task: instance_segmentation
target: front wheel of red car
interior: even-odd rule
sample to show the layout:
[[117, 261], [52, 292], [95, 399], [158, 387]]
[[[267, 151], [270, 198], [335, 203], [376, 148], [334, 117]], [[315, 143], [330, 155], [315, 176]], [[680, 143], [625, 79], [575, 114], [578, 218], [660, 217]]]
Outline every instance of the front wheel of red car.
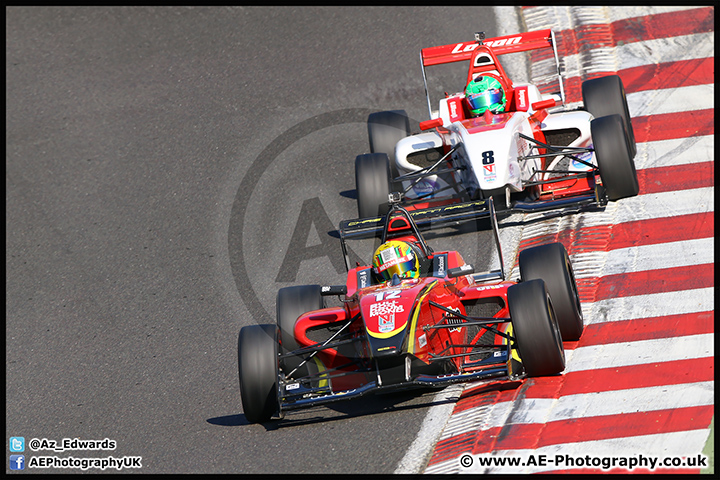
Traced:
[[572, 266], [566, 248], [560, 243], [551, 243], [526, 249], [520, 252], [518, 261], [521, 279], [525, 281], [536, 279], [543, 279], [550, 294], [563, 340], [568, 341], [578, 341], [583, 332], [584, 322], [577, 286]]
[[[284, 355], [300, 348], [295, 338], [294, 329], [298, 317], [307, 312], [324, 308], [325, 304], [320, 285], [302, 285], [281, 288], [278, 292], [276, 298], [276, 322], [280, 332], [280, 352]], [[303, 364], [304, 356], [289, 356], [280, 360], [280, 367], [285, 375], [292, 378], [297, 378], [309, 375], [318, 371], [313, 360]]]
[[623, 121], [619, 114], [615, 114], [593, 119], [590, 123], [593, 146], [603, 185], [606, 191], [609, 200], [613, 201], [638, 195], [639, 191], [639, 185], [634, 161], [630, 155], [626, 137], [623, 128]]
[[534, 377], [554, 375], [563, 371], [565, 367], [565, 356], [560, 333], [550, 297], [544, 281], [540, 279], [536, 279], [519, 283], [508, 288], [507, 297], [515, 342], [527, 376]]
[[241, 399], [244, 413], [247, 420], [252, 423], [259, 423], [269, 421], [275, 413], [279, 413], [278, 390], [278, 354], [277, 329], [275, 325], [251, 325], [241, 328], [238, 340], [238, 356]]

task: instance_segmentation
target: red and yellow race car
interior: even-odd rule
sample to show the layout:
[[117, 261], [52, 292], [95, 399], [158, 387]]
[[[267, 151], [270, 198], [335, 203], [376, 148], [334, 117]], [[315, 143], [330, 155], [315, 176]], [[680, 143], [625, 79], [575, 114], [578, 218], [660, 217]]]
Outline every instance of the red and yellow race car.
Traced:
[[[287, 411], [352, 398], [372, 392], [424, 387], [443, 387], [453, 383], [500, 377], [515, 378], [556, 375], [566, 366], [562, 340], [577, 340], [583, 332], [583, 318], [572, 266], [565, 248], [557, 242], [524, 250], [519, 255], [520, 282], [509, 281], [505, 275], [493, 200], [487, 199], [410, 212], [392, 200], [387, 216], [341, 222], [340, 233], [348, 271], [346, 284], [337, 286], [306, 285], [283, 288], [277, 293], [277, 324], [244, 326], [240, 331], [238, 345], [240, 389], [244, 413], [249, 422], [265, 422]], [[457, 251], [432, 251], [420, 230], [490, 218], [500, 268], [477, 273]], [[371, 265], [349, 266], [347, 240], [380, 236], [381, 243]], [[325, 306], [327, 296], [338, 296], [340, 306]]]

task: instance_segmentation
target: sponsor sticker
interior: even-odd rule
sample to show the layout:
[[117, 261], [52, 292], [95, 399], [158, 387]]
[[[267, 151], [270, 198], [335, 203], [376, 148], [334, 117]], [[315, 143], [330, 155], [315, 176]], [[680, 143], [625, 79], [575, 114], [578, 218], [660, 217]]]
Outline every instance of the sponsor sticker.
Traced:
[[427, 179], [423, 179], [416, 184], [413, 188], [413, 191], [419, 196], [427, 196], [431, 199], [433, 193], [438, 187], [437, 183]]
[[369, 268], [365, 268], [365, 269], [357, 271], [357, 280], [358, 288], [364, 288], [370, 285]]
[[395, 328], [395, 321], [394, 314], [386, 316], [378, 316], [378, 331], [381, 333], [387, 333], [393, 331]]
[[394, 319], [395, 312], [403, 312], [404, 308], [402, 304], [398, 304], [394, 301], [385, 301], [377, 303], [371, 304], [369, 314], [371, 317], [383, 315], [385, 316], [392, 315]]
[[[574, 171], [587, 171], [592, 168], [574, 159], [570, 162], [569, 170]], [[587, 153], [577, 154], [576, 157], [590, 164], [592, 160], [592, 153], [588, 152]]]

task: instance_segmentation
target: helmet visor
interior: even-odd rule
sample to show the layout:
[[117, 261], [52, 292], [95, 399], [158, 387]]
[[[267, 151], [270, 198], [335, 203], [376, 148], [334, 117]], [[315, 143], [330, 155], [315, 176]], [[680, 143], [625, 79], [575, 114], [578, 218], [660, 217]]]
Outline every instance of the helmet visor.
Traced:
[[376, 258], [377, 263], [376, 272], [384, 281], [390, 281], [395, 273], [400, 278], [411, 278], [413, 269], [415, 268], [415, 257], [411, 251], [406, 252], [403, 256], [397, 247], [392, 247], [381, 252]]
[[485, 92], [467, 95], [467, 99], [472, 111], [480, 110], [475, 113], [482, 113], [494, 104], [502, 104], [503, 91], [499, 89], [490, 89]]

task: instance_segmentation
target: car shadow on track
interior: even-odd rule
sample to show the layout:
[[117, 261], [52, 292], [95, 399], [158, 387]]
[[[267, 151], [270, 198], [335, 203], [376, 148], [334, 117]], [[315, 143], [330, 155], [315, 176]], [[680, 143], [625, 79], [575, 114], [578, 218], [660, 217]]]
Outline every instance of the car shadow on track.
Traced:
[[[284, 418], [280, 420], [272, 420], [261, 424], [269, 431], [298, 426], [329, 422], [385, 413], [409, 410], [456, 402], [458, 397], [452, 397], [441, 400], [435, 399], [439, 390], [416, 390], [411, 392], [397, 392], [385, 394], [375, 394], [322, 406], [287, 412]], [[212, 418], [205, 420], [210, 424], [220, 426], [242, 426], [251, 425], [242, 413]]]
[[[456, 404], [461, 397], [466, 400], [472, 397], [518, 389], [524, 385], [525, 381], [509, 380], [504, 380], [473, 386], [469, 386], [463, 392], [443, 398], [437, 395], [440, 390], [429, 389], [370, 395], [360, 398], [352, 399], [328, 405], [288, 412], [283, 419], [267, 421], [261, 425], [268, 431], [280, 430], [284, 428], [339, 421], [392, 412], [397, 412], [429, 407], [446, 404]], [[208, 423], [220, 426], [244, 426], [251, 425], [242, 413], [208, 419]]]

